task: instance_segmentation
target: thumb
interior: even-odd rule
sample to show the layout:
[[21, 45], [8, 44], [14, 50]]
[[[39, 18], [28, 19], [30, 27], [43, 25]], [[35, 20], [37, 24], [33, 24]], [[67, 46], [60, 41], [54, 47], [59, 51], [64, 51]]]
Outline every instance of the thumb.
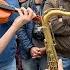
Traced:
[[[59, 59], [58, 64], [58, 70], [63, 70], [63, 66], [62, 61], [63, 60]], [[50, 69], [46, 69], [44, 70], [48, 70]]]
[[63, 66], [62, 61], [63, 60], [59, 59], [58, 64], [58, 70], [63, 70]]

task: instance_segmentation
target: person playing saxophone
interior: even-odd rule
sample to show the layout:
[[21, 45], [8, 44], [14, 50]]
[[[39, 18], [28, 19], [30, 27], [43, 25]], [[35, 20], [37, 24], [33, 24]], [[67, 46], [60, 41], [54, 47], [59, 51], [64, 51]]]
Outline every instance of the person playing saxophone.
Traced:
[[[50, 24], [52, 27], [52, 31], [53, 31], [56, 43], [56, 46], [55, 46], [57, 53], [60, 59], [61, 57], [63, 64], [63, 66], [64, 70], [70, 70], [70, 17], [66, 16], [56, 16], [52, 17], [52, 19], [50, 20], [51, 24]], [[51, 0], [46, 0], [46, 5], [45, 3], [44, 10], [46, 10], [51, 8], [55, 8], [64, 9], [69, 12], [70, 12], [70, 0], [54, 0], [55, 1]], [[54, 2], [56, 1], [56, 3]]]

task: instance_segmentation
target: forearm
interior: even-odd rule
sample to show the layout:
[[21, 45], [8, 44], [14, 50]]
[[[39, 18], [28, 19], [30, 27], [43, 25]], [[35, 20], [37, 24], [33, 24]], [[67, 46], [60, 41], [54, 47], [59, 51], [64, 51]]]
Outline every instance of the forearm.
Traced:
[[0, 52], [1, 54], [6, 47], [10, 41], [13, 36], [14, 36], [16, 31], [17, 31], [16, 27], [12, 26], [8, 29], [8, 30], [0, 39]]

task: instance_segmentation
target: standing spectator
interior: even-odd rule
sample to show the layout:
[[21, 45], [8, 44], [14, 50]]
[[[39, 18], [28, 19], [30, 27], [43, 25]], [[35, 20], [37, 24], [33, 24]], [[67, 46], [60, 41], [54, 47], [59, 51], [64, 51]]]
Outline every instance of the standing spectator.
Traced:
[[[18, 32], [17, 34], [18, 40], [18, 45], [20, 52], [20, 53], [22, 60], [23, 70], [44, 70], [45, 69], [47, 65], [45, 64], [47, 64], [46, 59], [47, 61], [46, 56], [46, 51], [45, 53], [46, 50], [44, 46], [43, 39], [44, 39], [43, 32], [42, 31], [38, 31], [37, 29], [39, 25], [36, 23], [32, 21], [22, 27]], [[31, 7], [36, 13], [37, 14], [41, 16], [43, 11], [44, 4], [44, 0], [35, 0], [35, 3], [31, 5]]]

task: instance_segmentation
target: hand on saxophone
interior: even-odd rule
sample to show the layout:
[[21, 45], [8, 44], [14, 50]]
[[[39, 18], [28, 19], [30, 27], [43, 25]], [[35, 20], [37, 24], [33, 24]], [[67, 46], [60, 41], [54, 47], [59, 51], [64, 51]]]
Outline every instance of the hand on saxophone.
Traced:
[[59, 59], [58, 64], [58, 70], [63, 70], [63, 66], [62, 59]]
[[[63, 66], [62, 61], [63, 60], [59, 59], [58, 64], [58, 70], [63, 70]], [[46, 69], [44, 70], [48, 70], [50, 69]]]
[[40, 48], [36, 47], [32, 47], [30, 51], [32, 58], [39, 58], [43, 55], [46, 54], [46, 48], [44, 47]]
[[33, 59], [34, 58], [38, 58], [42, 56], [40, 56], [41, 54], [40, 49], [37, 47], [32, 47], [30, 51], [30, 53]]

